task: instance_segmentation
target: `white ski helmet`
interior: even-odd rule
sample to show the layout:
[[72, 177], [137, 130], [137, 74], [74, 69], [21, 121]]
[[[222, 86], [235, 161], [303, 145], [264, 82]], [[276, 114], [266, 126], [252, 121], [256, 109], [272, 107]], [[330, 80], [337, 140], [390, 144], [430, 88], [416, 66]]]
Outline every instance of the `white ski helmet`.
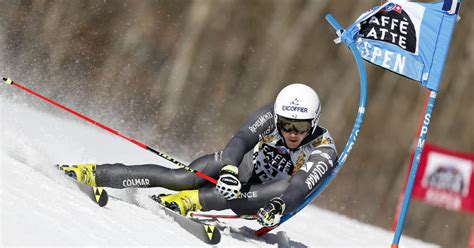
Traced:
[[275, 124], [277, 127], [278, 118], [279, 116], [284, 117], [289, 119], [300, 120], [307, 120], [311, 122], [311, 133], [315, 133], [314, 132], [319, 122], [321, 107], [319, 98], [316, 92], [310, 87], [306, 85], [299, 83], [295, 83], [287, 86], [280, 91], [275, 101], [274, 107], [275, 119]]

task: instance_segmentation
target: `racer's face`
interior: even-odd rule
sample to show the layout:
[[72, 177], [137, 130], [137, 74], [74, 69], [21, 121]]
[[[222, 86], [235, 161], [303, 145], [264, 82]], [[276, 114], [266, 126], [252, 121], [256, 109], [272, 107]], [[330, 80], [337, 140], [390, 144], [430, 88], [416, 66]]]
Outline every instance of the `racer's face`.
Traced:
[[283, 137], [288, 148], [293, 149], [297, 148], [301, 143], [304, 139], [306, 137], [309, 135], [309, 131], [307, 131], [303, 133], [298, 133], [298, 132], [294, 130], [287, 132], [283, 130], [282, 129], [281, 133]]

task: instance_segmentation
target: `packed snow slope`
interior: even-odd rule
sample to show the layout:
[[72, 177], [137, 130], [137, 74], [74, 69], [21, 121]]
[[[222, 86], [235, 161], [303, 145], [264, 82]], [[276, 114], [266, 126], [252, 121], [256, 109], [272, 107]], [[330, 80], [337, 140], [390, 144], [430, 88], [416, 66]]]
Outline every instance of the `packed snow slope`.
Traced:
[[[61, 118], [37, 110], [21, 103], [13, 103], [9, 94], [22, 94], [6, 85], [0, 85], [0, 146], [0, 163], [1, 167], [0, 188], [1, 225], [0, 236], [0, 246], [96, 246], [100, 247], [115, 246], [207, 246], [199, 240], [185, 231], [148, 200], [148, 195], [164, 192], [164, 189], [130, 189], [122, 190], [110, 189], [109, 194], [122, 200], [111, 198], [108, 205], [104, 208], [99, 207], [88, 199], [71, 181], [60, 175], [53, 165], [60, 164], [92, 162], [96, 163], [121, 162], [128, 164], [153, 163], [173, 166], [155, 155], [127, 141], [98, 128], [73, 116]], [[249, 228], [255, 229], [259, 227], [255, 221], [227, 221], [234, 231], [222, 232], [221, 247], [267, 247], [271, 246], [312, 247], [389, 247], [393, 237], [392, 233], [310, 205], [300, 213], [272, 233], [260, 238], [255, 238]], [[401, 247], [433, 247], [435, 246], [406, 237], [401, 238]], [[51, 113], [58, 111], [51, 106]]]

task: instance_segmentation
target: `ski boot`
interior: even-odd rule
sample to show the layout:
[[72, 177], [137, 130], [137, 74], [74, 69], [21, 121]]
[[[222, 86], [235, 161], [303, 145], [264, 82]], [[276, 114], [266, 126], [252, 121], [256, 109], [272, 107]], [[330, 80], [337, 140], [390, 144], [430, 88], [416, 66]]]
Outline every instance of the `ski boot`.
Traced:
[[185, 190], [175, 194], [168, 194], [152, 195], [151, 198], [160, 204], [183, 216], [187, 216], [191, 212], [198, 211], [202, 209], [202, 207], [199, 201], [198, 190]]
[[85, 184], [93, 187], [97, 186], [95, 178], [96, 164], [80, 164], [78, 165], [58, 165], [58, 168], [63, 171], [67, 175], [75, 180]]

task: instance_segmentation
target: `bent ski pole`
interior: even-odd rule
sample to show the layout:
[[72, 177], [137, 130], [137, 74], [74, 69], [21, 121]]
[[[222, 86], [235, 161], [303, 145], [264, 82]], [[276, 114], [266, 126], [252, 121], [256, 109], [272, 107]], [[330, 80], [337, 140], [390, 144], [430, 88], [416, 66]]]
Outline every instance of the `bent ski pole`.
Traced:
[[77, 116], [95, 125], [112, 133], [133, 143], [138, 146], [143, 148], [173, 163], [187, 171], [191, 172], [204, 179], [214, 184], [217, 184], [217, 180], [199, 171], [193, 169], [181, 162], [171, 157], [148, 146], [135, 140], [125, 136], [114, 130], [102, 124], [79, 113], [50, 99], [31, 90], [15, 82], [8, 78], [3, 78], [6, 84], [12, 85], [17, 87], [52, 104]]

